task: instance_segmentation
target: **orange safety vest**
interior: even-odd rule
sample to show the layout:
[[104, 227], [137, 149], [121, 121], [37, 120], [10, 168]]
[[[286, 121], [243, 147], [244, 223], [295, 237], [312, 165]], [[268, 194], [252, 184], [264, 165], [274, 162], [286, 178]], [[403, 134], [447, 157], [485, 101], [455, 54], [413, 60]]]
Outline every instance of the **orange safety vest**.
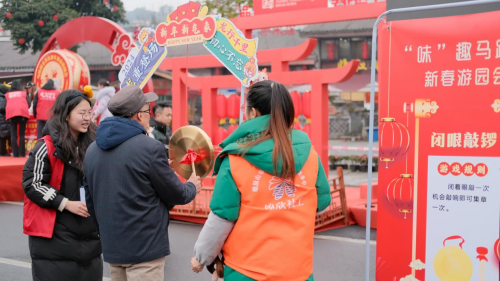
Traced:
[[239, 156], [229, 155], [231, 171], [234, 180], [241, 195], [241, 205], [239, 217], [223, 247], [223, 252], [226, 264], [233, 269], [250, 278], [261, 281], [267, 280], [278, 281], [303, 281], [308, 279], [313, 271], [313, 246], [315, 219], [317, 208], [317, 194], [315, 186], [318, 172], [318, 156], [312, 147], [309, 157], [304, 167], [295, 177], [295, 189], [290, 180], [285, 180], [267, 173], [254, 166]]

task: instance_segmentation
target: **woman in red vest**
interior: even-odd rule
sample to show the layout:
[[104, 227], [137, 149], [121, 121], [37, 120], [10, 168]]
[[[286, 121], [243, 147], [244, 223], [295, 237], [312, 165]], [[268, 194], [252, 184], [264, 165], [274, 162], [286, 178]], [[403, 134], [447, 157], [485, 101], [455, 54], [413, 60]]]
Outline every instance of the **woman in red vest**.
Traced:
[[37, 122], [37, 137], [39, 140], [42, 136], [42, 131], [45, 126], [47, 121], [50, 117], [49, 112], [51, 108], [55, 102], [58, 95], [59, 95], [59, 91], [56, 87], [53, 79], [49, 79], [41, 89], [39, 89], [34, 98], [33, 103], [33, 114]]
[[[27, 122], [29, 118], [29, 108], [31, 104], [29, 97], [25, 91], [22, 91], [20, 83], [17, 79], [11, 83], [11, 89], [6, 95], [7, 104], [6, 105], [6, 119], [10, 120], [11, 130], [11, 144], [14, 157], [25, 157], [25, 131]], [[19, 140], [18, 137], [18, 131], [19, 133]]]
[[[97, 230], [89, 214], [81, 193], [83, 181], [83, 164], [86, 151], [90, 144], [95, 140], [96, 127], [91, 121], [93, 117], [90, 98], [78, 90], [66, 90], [59, 95], [53, 107], [53, 115], [49, 120], [43, 131], [43, 137], [37, 142], [24, 167], [22, 181], [25, 194], [24, 205], [23, 232], [29, 236], [29, 246], [32, 263], [32, 274], [33, 280], [39, 281], [50, 280], [74, 280], [91, 281], [102, 280], [103, 272], [103, 263], [101, 257], [101, 245]], [[91, 87], [87, 86], [91, 90], [87, 93], [92, 96]]]
[[195, 245], [195, 256], [192, 260], [192, 270], [199, 273], [204, 265], [210, 265], [222, 249], [224, 260], [224, 281], [313, 281], [313, 244], [316, 213], [325, 210], [331, 203], [330, 188], [319, 158], [307, 134], [293, 129], [294, 117], [294, 108], [291, 96], [283, 85], [277, 82], [266, 80], [254, 84], [249, 91], [246, 102], [246, 117], [248, 121], [244, 122], [220, 145], [223, 149], [216, 160], [213, 171], [217, 176], [210, 204], [211, 212]]

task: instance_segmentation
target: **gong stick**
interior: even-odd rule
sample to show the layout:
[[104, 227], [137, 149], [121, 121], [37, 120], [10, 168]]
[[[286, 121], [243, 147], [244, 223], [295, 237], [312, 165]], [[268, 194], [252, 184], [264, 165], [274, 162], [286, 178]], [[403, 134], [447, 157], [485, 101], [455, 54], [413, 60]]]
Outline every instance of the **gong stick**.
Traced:
[[195, 176], [197, 176], [196, 173], [194, 162], [194, 161], [191, 162], [192, 166], [192, 169]]

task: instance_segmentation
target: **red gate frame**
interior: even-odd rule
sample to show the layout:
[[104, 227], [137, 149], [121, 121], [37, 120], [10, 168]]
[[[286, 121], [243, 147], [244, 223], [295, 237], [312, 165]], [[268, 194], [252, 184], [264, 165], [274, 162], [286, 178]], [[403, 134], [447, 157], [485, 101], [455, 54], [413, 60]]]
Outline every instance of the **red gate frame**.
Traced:
[[[354, 75], [359, 65], [359, 61], [352, 61], [347, 65], [341, 68], [298, 71], [289, 71], [289, 62], [303, 60], [311, 54], [317, 43], [317, 39], [309, 39], [301, 45], [289, 48], [258, 51], [258, 63], [271, 63], [272, 72], [268, 72], [270, 78], [284, 84], [311, 84], [312, 94], [311, 109], [311, 140], [320, 157], [324, 170], [328, 171], [328, 141], [329, 137], [328, 104], [328, 84], [347, 81]], [[185, 58], [166, 58], [158, 68], [162, 70], [172, 70], [173, 131], [187, 123], [188, 119], [188, 97], [186, 89], [186, 83], [192, 88], [201, 89], [202, 95], [202, 107], [203, 129], [209, 136], [213, 137], [218, 126], [214, 110], [216, 105], [215, 100], [218, 88], [240, 88], [241, 85], [237, 79], [231, 75], [220, 75], [204, 77], [187, 77], [185, 69], [222, 67], [221, 63], [211, 55], [195, 56], [186, 63]], [[244, 33], [246, 38], [252, 38], [252, 30], [259, 29], [277, 27], [363, 19], [376, 18], [386, 10], [386, 2], [372, 4], [348, 6], [331, 8], [312, 9], [305, 11], [293, 11], [247, 17], [238, 17], [230, 20]]]

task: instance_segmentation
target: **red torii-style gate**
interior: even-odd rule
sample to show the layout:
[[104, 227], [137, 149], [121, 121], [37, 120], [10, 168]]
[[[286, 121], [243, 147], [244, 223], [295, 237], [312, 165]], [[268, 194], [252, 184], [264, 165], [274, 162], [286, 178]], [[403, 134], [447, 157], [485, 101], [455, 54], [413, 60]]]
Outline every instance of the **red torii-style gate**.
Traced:
[[[309, 39], [302, 44], [294, 47], [279, 49], [262, 50], [257, 53], [259, 63], [271, 63], [270, 79], [285, 84], [311, 84], [312, 93], [311, 108], [311, 140], [320, 156], [324, 170], [328, 171], [328, 127], [328, 84], [333, 83], [343, 82], [351, 78], [358, 68], [359, 61], [352, 61], [342, 68], [306, 70], [302, 71], [289, 71], [289, 62], [302, 60], [308, 57], [314, 49], [317, 43], [317, 39]], [[159, 69], [172, 71], [172, 78], [173, 130], [177, 129], [188, 122], [188, 98], [186, 85], [202, 90], [202, 107], [203, 129], [209, 136], [213, 137], [218, 126], [215, 114], [217, 88], [238, 88], [242, 85], [233, 75], [222, 75], [198, 77], [187, 77], [187, 69], [221, 67], [222, 65], [216, 58], [211, 55], [196, 56], [187, 62], [184, 57], [167, 58], [160, 64]], [[353, 6], [285, 12], [251, 17], [239, 17], [231, 20], [244, 34], [246, 38], [252, 38], [252, 30], [266, 28], [351, 20], [375, 18], [385, 11], [385, 2]]]

